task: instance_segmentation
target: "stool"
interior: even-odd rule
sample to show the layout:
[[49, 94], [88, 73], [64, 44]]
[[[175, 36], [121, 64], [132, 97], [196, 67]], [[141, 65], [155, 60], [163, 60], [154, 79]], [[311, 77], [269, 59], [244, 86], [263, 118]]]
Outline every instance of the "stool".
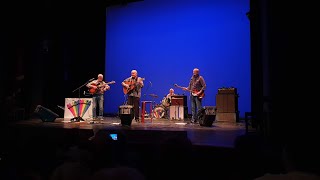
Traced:
[[149, 104], [149, 106], [151, 117], [151, 123], [153, 119], [152, 113], [151, 115], [152, 111], [152, 103], [154, 102], [150, 101], [142, 101], [142, 105], [141, 116], [141, 122], [144, 123], [145, 114], [146, 108], [146, 104]]

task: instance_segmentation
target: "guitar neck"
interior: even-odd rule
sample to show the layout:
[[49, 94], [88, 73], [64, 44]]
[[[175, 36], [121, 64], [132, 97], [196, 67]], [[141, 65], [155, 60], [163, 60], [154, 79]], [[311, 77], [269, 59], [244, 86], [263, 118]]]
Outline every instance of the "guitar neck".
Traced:
[[[198, 96], [201, 100], [204, 96], [204, 91], [202, 90], [198, 92], [197, 90], [192, 91], [192, 90], [187, 89], [187, 87], [183, 87], [176, 84], [174, 86], [182, 89], [190, 92], [190, 94], [191, 92], [193, 96]], [[201, 92], [200, 93], [200, 94], [197, 93]]]
[[177, 85], [174, 86], [176, 87], [187, 90], [187, 91], [192, 92], [194, 91], [188, 89], [187, 87], [184, 87]]
[[116, 81], [109, 81], [111, 82], [106, 82], [107, 85], [112, 84], [116, 83], [114, 82]]
[[189, 91], [191, 90], [189, 90], [185, 87], [180, 86], [175, 84], [175, 87], [183, 89], [185, 88]]

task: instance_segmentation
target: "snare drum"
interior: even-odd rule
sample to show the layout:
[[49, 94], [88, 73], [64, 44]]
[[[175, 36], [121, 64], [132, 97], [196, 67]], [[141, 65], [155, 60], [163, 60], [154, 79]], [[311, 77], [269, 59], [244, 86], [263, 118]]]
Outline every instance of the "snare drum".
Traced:
[[158, 106], [154, 108], [153, 113], [153, 117], [156, 118], [163, 118], [165, 114], [165, 110], [162, 106]]

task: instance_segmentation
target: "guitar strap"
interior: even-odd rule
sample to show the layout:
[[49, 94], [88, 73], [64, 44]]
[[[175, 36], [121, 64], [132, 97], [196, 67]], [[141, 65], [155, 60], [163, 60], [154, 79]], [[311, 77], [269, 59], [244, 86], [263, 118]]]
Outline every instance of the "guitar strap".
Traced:
[[134, 89], [133, 90], [137, 92], [138, 92], [138, 82], [137, 84], [139, 77], [136, 77], [134, 80]]
[[193, 76], [192, 79], [192, 89], [191, 90], [196, 88], [196, 84], [200, 81], [200, 76], [196, 77], [198, 78], [195, 82], [195, 78]]

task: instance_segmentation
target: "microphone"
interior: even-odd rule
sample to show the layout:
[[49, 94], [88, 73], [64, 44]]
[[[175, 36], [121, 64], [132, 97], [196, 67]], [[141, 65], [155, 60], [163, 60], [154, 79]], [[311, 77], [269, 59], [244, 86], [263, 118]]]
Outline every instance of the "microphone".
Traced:
[[96, 78], [90, 78], [92, 79], [88, 80], [88, 81], [92, 81]]

